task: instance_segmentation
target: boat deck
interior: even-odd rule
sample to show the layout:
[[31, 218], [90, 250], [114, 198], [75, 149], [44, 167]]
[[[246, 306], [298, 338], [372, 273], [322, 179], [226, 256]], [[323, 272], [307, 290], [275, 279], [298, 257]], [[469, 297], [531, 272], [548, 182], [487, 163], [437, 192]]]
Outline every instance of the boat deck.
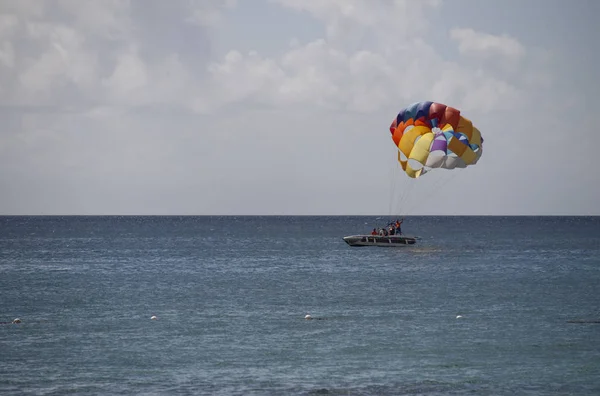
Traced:
[[352, 236], [347, 236], [343, 238], [346, 243], [351, 246], [369, 246], [392, 247], [398, 247], [402, 246], [413, 245], [417, 242], [415, 237], [400, 235], [381, 236], [379, 235], [354, 235]]

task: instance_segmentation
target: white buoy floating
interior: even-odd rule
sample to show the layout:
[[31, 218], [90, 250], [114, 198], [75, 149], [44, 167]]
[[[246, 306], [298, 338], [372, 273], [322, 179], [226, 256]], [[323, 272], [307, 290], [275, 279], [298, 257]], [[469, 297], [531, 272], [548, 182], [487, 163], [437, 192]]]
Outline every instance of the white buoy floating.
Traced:
[[157, 318], [157, 317], [153, 315], [150, 319], [152, 320], [156, 320]]
[[463, 318], [463, 316], [461, 315], [457, 315], [456, 318], [457, 319]]
[[15, 318], [12, 322], [13, 324], [17, 324], [21, 323], [21, 319], [19, 318]]
[[306, 320], [311, 320], [312, 318], [313, 317], [309, 314], [305, 315], [305, 317]]

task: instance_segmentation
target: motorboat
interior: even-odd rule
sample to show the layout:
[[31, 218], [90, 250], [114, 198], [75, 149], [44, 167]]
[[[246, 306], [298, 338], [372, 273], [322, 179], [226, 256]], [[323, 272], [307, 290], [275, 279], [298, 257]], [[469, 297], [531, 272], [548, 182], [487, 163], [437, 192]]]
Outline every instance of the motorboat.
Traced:
[[415, 244], [418, 238], [417, 237], [401, 235], [390, 235], [386, 236], [378, 235], [354, 235], [343, 237], [344, 241], [350, 246], [356, 247], [367, 246], [390, 247], [403, 247]]

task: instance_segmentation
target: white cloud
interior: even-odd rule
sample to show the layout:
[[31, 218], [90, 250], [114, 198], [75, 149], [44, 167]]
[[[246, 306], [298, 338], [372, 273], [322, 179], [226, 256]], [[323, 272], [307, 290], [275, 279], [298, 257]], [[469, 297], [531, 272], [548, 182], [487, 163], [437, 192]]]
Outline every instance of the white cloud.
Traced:
[[372, 112], [395, 103], [405, 103], [432, 98], [442, 102], [455, 103], [460, 106], [487, 111], [494, 109], [514, 109], [522, 104], [527, 81], [535, 82], [536, 67], [522, 62], [519, 76], [522, 80], [508, 80], [469, 61], [457, 62], [445, 60], [426, 43], [419, 39], [407, 39], [403, 44], [405, 48], [390, 53], [362, 50], [347, 52], [325, 39], [319, 39], [304, 45], [296, 46], [278, 59], [266, 59], [255, 53], [244, 55], [232, 50], [223, 61], [213, 63], [209, 70], [215, 81], [219, 82], [217, 90], [224, 94], [220, 95], [220, 103], [235, 103], [249, 98], [276, 106], [283, 106], [291, 104], [307, 104], [351, 111]]
[[526, 51], [523, 45], [517, 39], [504, 35], [500, 36], [478, 32], [469, 28], [456, 28], [450, 30], [450, 37], [454, 40], [458, 41], [458, 47], [460, 52], [466, 54], [473, 53], [506, 57], [513, 58], [520, 58], [524, 56]]
[[7, 15], [18, 15], [27, 18], [38, 18], [42, 16], [47, 6], [50, 2], [49, 1], [31, 0], [21, 0], [17, 1], [7, 0], [0, 0], [0, 10], [2, 14]]
[[130, 17], [131, 7], [131, 0], [104, 0], [100, 1], [92, 0], [58, 0], [56, 6], [69, 14], [74, 18], [73, 25], [79, 30], [110, 39], [126, 38], [131, 32], [131, 21]]
[[269, 0], [275, 3], [298, 11], [305, 12], [324, 23], [327, 41], [341, 48], [356, 50], [367, 45], [382, 51], [392, 51], [402, 46], [404, 40], [420, 36], [431, 27], [426, 14], [439, 7], [442, 1], [434, 0], [421, 0], [417, 1], [403, 0], [356, 0], [352, 1], [336, 0]]
[[11, 42], [5, 41], [0, 44], [0, 64], [10, 68], [14, 67], [15, 57], [14, 50]]
[[396, 21], [392, 26], [413, 25], [408, 28], [416, 29], [427, 25], [426, 20], [418, 20], [413, 24], [397, 22], [401, 20], [408, 21], [416, 17], [423, 17], [426, 10], [438, 7], [442, 1], [432, 0], [423, 0], [416, 2], [408, 0], [395, 0], [391, 2], [386, 0], [357, 0], [353, 1], [335, 0], [270, 0], [285, 6], [300, 11], [304, 11], [327, 23], [327, 29], [341, 21], [349, 21], [356, 25], [368, 27], [385, 27], [387, 22]]
[[[155, 43], [139, 33], [151, 28], [154, 17], [160, 18], [164, 11], [161, 2], [135, 2], [114, 0], [102, 2], [90, 1], [55, 0], [46, 2], [47, 7], [28, 9], [12, 6], [3, 7], [4, 14], [0, 14], [0, 30], [6, 33], [0, 43], [0, 68], [9, 66], [12, 70], [4, 70], [0, 76], [1, 104], [33, 107], [38, 106], [134, 106], [163, 103], [181, 106], [190, 106], [203, 74], [202, 70], [194, 69], [197, 65], [183, 62], [177, 47], [171, 49], [170, 44], [177, 44], [183, 36], [174, 36], [160, 43]], [[134, 13], [133, 5], [147, 8], [152, 14], [148, 16], [148, 22]], [[204, 2], [204, 8], [209, 10], [211, 3], [216, 10], [222, 5], [217, 2]], [[175, 9], [180, 20], [184, 20], [185, 14], [179, 9]], [[161, 52], [160, 56], [150, 56], [152, 51]], [[197, 6], [197, 2], [185, 2], [189, 6]]]
[[203, 26], [215, 26], [223, 21], [223, 10], [234, 8], [237, 2], [236, 0], [189, 0], [189, 15], [184, 19], [188, 22], [197, 24]]
[[16, 15], [10, 14], [0, 14], [0, 37], [5, 38], [9, 37], [16, 31], [19, 24], [19, 21]]
[[[131, 2], [113, 1], [93, 5], [94, 12], [86, 12], [87, 2], [60, 0], [56, 4], [75, 17], [72, 27], [56, 22], [22, 20], [28, 28], [28, 38], [45, 49], [33, 57], [16, 54], [23, 66], [18, 77], [19, 84], [10, 100], [25, 104], [47, 104], [53, 101], [52, 91], [70, 86], [71, 98], [80, 97], [98, 105], [142, 105], [168, 103], [205, 112], [213, 111], [222, 106], [247, 101], [270, 106], [306, 105], [351, 111], [372, 112], [396, 102], [401, 103], [433, 97], [488, 109], [493, 102], [506, 102], [505, 98], [514, 98], [519, 90], [509, 82], [477, 69], [469, 69], [469, 63], [462, 64], [444, 60], [420, 35], [428, 29], [426, 14], [440, 5], [437, 1], [410, 2], [404, 1], [314, 1], [276, 0], [280, 5], [307, 12], [326, 23], [329, 28], [358, 29], [365, 33], [375, 33], [377, 44], [373, 49], [351, 48], [344, 44], [342, 31], [295, 47], [277, 58], [266, 58], [255, 52], [243, 54], [233, 48], [222, 60], [213, 61], [204, 71], [195, 69], [175, 52], [165, 52], [162, 58], [149, 59], [132, 36], [125, 40], [117, 40], [109, 54], [98, 53], [94, 37], [106, 37], [117, 31], [127, 35], [135, 31]], [[525, 56], [522, 45], [514, 40], [475, 32], [469, 29], [451, 30], [451, 37], [458, 40], [461, 51], [478, 51]], [[234, 6], [233, 2], [220, 3], [202, 1], [186, 3], [196, 11], [195, 17], [221, 15], [222, 9]], [[15, 63], [9, 41], [3, 48], [0, 59], [9, 64]], [[398, 14], [411, 24], [398, 23]]]
[[124, 53], [117, 59], [117, 63], [111, 76], [103, 81], [106, 86], [113, 95], [112, 99], [119, 103], [122, 101], [129, 104], [139, 104], [138, 100], [145, 98], [138, 93], [145, 88], [149, 81], [147, 68], [143, 60], [134, 51]]
[[42, 44], [44, 49], [36, 54], [32, 53], [28, 56], [21, 53], [19, 63], [21, 70], [16, 70], [18, 83], [14, 87], [13, 98], [5, 98], [5, 102], [10, 101], [26, 105], [57, 104], [56, 91], [63, 91], [68, 84], [73, 84], [77, 91], [84, 92], [95, 84], [97, 78], [96, 69], [96, 55], [85, 48], [85, 39], [78, 31], [62, 25], [30, 23], [28, 27], [29, 37], [33, 38], [37, 44]]
[[220, 63], [212, 63], [208, 68], [211, 78], [211, 84], [204, 87], [205, 91], [199, 93], [197, 100], [204, 103], [203, 107], [214, 109], [226, 104], [247, 100], [255, 102], [273, 104], [276, 99], [274, 95], [274, 88], [279, 84], [283, 77], [283, 72], [275, 61], [263, 58], [253, 51], [246, 56], [234, 50], [228, 53]]

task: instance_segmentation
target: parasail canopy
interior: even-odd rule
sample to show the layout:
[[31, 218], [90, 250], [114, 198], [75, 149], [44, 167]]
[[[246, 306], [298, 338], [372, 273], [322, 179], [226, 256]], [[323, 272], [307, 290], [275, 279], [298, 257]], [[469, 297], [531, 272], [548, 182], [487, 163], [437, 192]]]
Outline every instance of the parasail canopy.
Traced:
[[403, 169], [409, 177], [416, 178], [435, 168], [442, 168], [446, 169], [463, 168], [476, 164], [482, 154], [483, 139], [480, 132], [469, 119], [462, 116], [459, 110], [443, 104], [429, 101], [415, 103], [401, 110], [390, 126], [390, 131], [394, 142], [398, 149], [398, 159]]

